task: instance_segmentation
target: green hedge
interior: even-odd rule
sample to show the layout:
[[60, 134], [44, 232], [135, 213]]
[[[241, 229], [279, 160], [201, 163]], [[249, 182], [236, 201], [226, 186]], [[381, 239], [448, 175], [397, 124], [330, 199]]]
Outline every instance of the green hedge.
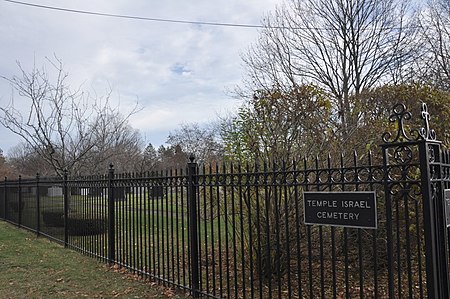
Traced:
[[43, 220], [44, 224], [49, 227], [64, 227], [64, 212], [62, 211], [44, 211], [43, 213], [42, 211]]
[[103, 218], [90, 218], [86, 219], [81, 216], [71, 215], [68, 220], [68, 231], [69, 235], [77, 236], [81, 236], [101, 234], [105, 233], [107, 230], [107, 220]]
[[[107, 220], [103, 218], [87, 218], [82, 215], [74, 214], [76, 215], [70, 215], [68, 221], [68, 231], [69, 235], [77, 236], [81, 236], [101, 234], [107, 232]], [[46, 211], [42, 212], [44, 224], [49, 227], [64, 227], [64, 211]]]

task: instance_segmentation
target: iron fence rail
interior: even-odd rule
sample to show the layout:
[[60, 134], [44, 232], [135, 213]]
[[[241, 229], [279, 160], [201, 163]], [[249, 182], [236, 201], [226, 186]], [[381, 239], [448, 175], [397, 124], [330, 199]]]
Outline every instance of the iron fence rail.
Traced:
[[[4, 181], [0, 188], [3, 205], [2, 214], [8, 221], [59, 241], [67, 246], [107, 262], [127, 268], [134, 273], [193, 291], [197, 294], [217, 298], [249, 298], [358, 297], [381, 298], [388, 294], [386, 235], [386, 215], [384, 211], [384, 178], [382, 165], [372, 165], [370, 152], [363, 163], [355, 153], [351, 166], [345, 166], [343, 158], [333, 167], [331, 157], [322, 162], [317, 159], [309, 165], [307, 161], [267, 165], [191, 165], [194, 173], [178, 170], [148, 174], [114, 174], [112, 168], [108, 176], [75, 178]], [[376, 190], [379, 209], [378, 230], [312, 226], [303, 225], [303, 191], [351, 191]], [[424, 297], [423, 282], [424, 277], [422, 227], [419, 217], [420, 201], [411, 208], [400, 197], [395, 203], [392, 214], [395, 223], [393, 228], [396, 281], [395, 294], [402, 295], [404, 283], [410, 287], [407, 293], [415, 297]], [[399, 262], [406, 260], [399, 249], [407, 246], [409, 255], [419, 258], [413, 265], [409, 258], [406, 265]], [[12, 208], [16, 202], [23, 207], [19, 210]], [[63, 203], [67, 191], [67, 212]], [[403, 277], [405, 267], [410, 275]], [[412, 231], [410, 227], [413, 222], [417, 227]], [[411, 179], [410, 184], [419, 183]], [[414, 217], [407, 216], [414, 211]]]
[[[273, 163], [197, 165], [192, 157], [185, 168], [141, 174], [116, 174], [112, 166], [107, 175], [77, 177], [21, 179], [13, 181], [5, 179], [0, 185], [0, 218], [55, 240], [68, 247], [167, 285], [187, 290], [195, 297], [228, 298], [444, 298], [448, 292], [448, 230], [444, 229], [443, 191], [450, 186], [450, 153], [441, 149], [440, 144], [428, 138], [412, 139], [405, 135], [401, 121], [404, 110], [396, 107], [393, 114], [398, 122], [398, 131], [393, 140], [387, 135], [377, 155], [355, 153], [347, 159], [342, 155], [335, 160], [331, 158]], [[304, 224], [303, 192], [326, 192], [349, 191], [373, 191], [376, 195], [378, 229], [369, 229]]]

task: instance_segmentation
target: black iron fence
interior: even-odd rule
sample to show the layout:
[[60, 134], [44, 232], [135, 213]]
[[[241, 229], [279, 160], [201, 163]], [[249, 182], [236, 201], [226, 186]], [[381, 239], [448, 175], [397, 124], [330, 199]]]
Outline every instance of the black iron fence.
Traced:
[[[390, 121], [396, 126], [395, 134], [385, 134], [377, 159], [371, 153], [355, 154], [348, 160], [344, 157], [274, 163], [235, 165], [197, 165], [192, 157], [184, 169], [138, 174], [115, 174], [112, 165], [108, 175], [77, 178], [50, 179], [46, 178], [7, 180], [0, 184], [0, 218], [55, 240], [69, 247], [167, 285], [189, 290], [194, 297], [234, 298], [448, 298], [449, 278], [448, 235], [445, 204], [446, 188], [450, 188], [450, 154], [442, 149], [428, 125], [428, 114], [424, 104], [422, 113], [423, 129], [408, 131], [405, 122], [411, 117], [403, 105], [395, 105]], [[358, 224], [360, 213], [333, 210], [333, 204], [350, 205], [343, 192], [375, 194], [377, 228], [361, 228], [338, 224], [340, 219], [350, 219]], [[305, 193], [340, 195], [339, 200], [307, 203], [324, 209], [313, 216], [320, 218], [327, 217], [337, 225], [305, 225]], [[361, 200], [356, 208], [373, 208]]]

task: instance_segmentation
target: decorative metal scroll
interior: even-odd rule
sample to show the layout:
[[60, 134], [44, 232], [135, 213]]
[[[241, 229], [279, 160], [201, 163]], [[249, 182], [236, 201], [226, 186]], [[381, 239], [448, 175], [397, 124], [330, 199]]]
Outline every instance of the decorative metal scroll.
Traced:
[[423, 122], [423, 127], [416, 129], [412, 129], [408, 131], [406, 128], [407, 127], [406, 122], [412, 118], [412, 114], [409, 112], [404, 104], [399, 103], [393, 106], [392, 113], [389, 118], [389, 122], [397, 124], [397, 131], [394, 135], [390, 132], [385, 132], [382, 136], [383, 141], [386, 143], [409, 142], [415, 142], [421, 140], [425, 140], [432, 141], [436, 140], [436, 135], [434, 130], [430, 128], [429, 124], [430, 116], [426, 103], [422, 103], [421, 110], [421, 118]]
[[422, 103], [421, 116], [424, 122], [424, 127], [420, 128], [419, 131], [419, 135], [425, 140], [436, 140], [436, 134], [434, 130], [429, 127], [430, 114], [429, 114], [427, 106], [425, 103]]

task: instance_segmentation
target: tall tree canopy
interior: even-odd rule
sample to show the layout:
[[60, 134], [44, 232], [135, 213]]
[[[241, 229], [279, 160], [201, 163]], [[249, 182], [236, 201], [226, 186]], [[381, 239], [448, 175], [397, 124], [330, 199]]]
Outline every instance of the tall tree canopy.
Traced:
[[313, 83], [329, 94], [332, 105], [335, 122], [344, 140], [357, 128], [361, 110], [358, 101], [358, 95], [364, 90], [401, 78], [402, 70], [413, 57], [415, 29], [410, 23], [415, 19], [408, 15], [408, 1], [398, 0], [287, 0], [284, 5], [278, 8], [264, 20], [265, 27], [261, 32], [259, 40], [243, 57], [248, 73], [247, 79], [239, 91], [251, 95], [254, 90], [264, 90], [281, 89], [287, 92], [296, 86], [306, 83]]
[[260, 90], [255, 93], [253, 98], [249, 100], [240, 109], [236, 117], [224, 122], [222, 129], [223, 138], [226, 145], [226, 156], [234, 160], [244, 161], [263, 160], [289, 160], [314, 154], [330, 145], [330, 141], [334, 138], [334, 133], [330, 124], [331, 104], [326, 94], [321, 89], [311, 85], [300, 85], [287, 92], [274, 89], [270, 91]]

